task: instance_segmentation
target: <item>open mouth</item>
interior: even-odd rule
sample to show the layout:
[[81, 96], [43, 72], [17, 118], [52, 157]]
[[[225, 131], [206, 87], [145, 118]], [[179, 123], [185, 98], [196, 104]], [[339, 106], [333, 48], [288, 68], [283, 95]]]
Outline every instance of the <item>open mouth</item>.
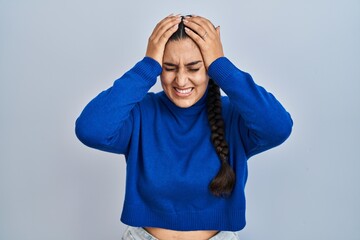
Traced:
[[176, 87], [174, 88], [177, 94], [182, 96], [191, 94], [191, 92], [192, 92], [194, 88], [191, 88], [193, 87], [183, 89], [177, 88]]

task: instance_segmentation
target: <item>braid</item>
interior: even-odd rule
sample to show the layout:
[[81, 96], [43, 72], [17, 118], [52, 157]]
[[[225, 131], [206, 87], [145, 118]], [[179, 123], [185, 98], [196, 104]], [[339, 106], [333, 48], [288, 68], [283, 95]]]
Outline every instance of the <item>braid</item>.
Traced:
[[[211, 140], [218, 156], [220, 160], [221, 166], [218, 173], [211, 182], [209, 186], [211, 192], [216, 196], [220, 197], [230, 195], [233, 189], [235, 182], [235, 174], [233, 170], [230, 166], [228, 162], [228, 158], [229, 150], [228, 145], [225, 139], [224, 122], [221, 113], [221, 99], [220, 90], [218, 85], [214, 81], [210, 79], [209, 84], [209, 88], [207, 98], [207, 104], [208, 118], [211, 130]], [[169, 39], [169, 41], [175, 41], [183, 39], [189, 38], [185, 31], [185, 26], [182, 20], [178, 26], [177, 30]]]
[[233, 189], [235, 182], [235, 174], [228, 162], [228, 158], [229, 150], [228, 145], [225, 139], [224, 122], [221, 113], [221, 100], [220, 89], [218, 85], [211, 79], [209, 81], [209, 89], [207, 99], [207, 104], [208, 118], [211, 130], [211, 140], [213, 144], [217, 154], [220, 160], [221, 164], [220, 170], [211, 182], [209, 186], [210, 190], [214, 195], [219, 197], [224, 196], [230, 195]]

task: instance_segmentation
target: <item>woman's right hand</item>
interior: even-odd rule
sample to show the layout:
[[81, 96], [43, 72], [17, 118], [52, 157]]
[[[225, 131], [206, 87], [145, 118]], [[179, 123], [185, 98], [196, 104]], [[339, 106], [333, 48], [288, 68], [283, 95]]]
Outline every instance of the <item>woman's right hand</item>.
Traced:
[[157, 61], [161, 66], [162, 64], [163, 56], [166, 43], [168, 42], [168, 40], [172, 35], [178, 29], [178, 25], [181, 21], [181, 16], [179, 15], [169, 15], [169, 16], [165, 18], [157, 24], [148, 40], [148, 45], [147, 47], [146, 56], [152, 58]]

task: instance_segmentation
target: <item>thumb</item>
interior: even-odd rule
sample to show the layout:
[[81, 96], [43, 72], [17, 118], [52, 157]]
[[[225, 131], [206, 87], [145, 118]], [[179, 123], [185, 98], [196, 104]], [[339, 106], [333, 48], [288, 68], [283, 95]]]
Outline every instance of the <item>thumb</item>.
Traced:
[[217, 26], [216, 29], [216, 31], [219, 37], [220, 37], [220, 26]]

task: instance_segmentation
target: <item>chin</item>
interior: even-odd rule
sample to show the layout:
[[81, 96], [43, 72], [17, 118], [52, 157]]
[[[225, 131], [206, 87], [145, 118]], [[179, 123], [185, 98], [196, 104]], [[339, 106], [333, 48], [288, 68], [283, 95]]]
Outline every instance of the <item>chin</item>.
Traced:
[[188, 108], [194, 105], [196, 103], [194, 102], [190, 102], [178, 101], [174, 101], [172, 100], [173, 103], [177, 106], [181, 108]]
[[198, 99], [178, 99], [180, 98], [170, 96], [169, 99], [177, 106], [181, 108], [188, 108], [192, 106], [196, 103]]
[[171, 89], [169, 91], [165, 91], [166, 94], [171, 101], [172, 102], [178, 107], [183, 108], [188, 108], [196, 104], [200, 99], [196, 91], [194, 91], [188, 96], [178, 96], [178, 94]]

